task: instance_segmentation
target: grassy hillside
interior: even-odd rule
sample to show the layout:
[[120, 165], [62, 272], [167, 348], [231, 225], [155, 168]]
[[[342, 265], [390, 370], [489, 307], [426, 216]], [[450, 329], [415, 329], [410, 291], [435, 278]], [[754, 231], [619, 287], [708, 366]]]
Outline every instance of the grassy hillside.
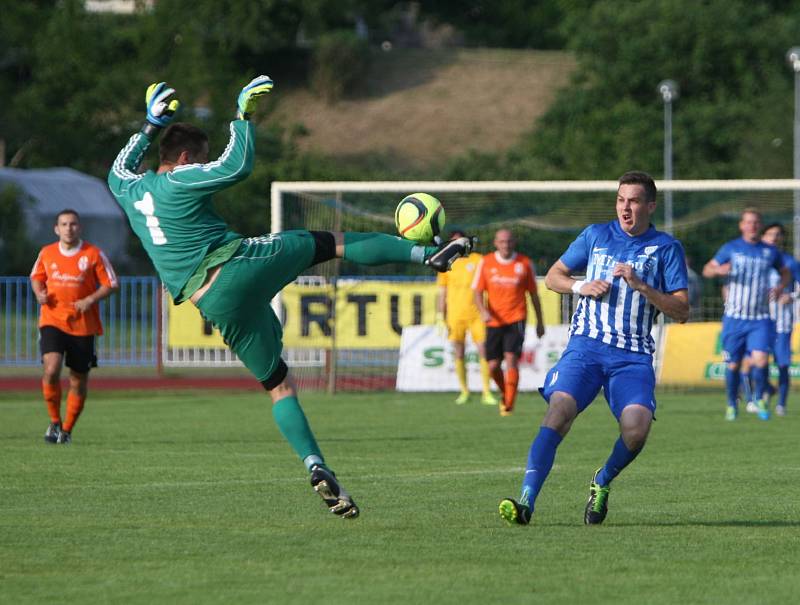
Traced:
[[394, 162], [399, 167], [427, 173], [450, 157], [475, 149], [494, 152], [508, 149], [524, 131], [529, 131], [554, 98], [556, 91], [567, 83], [575, 64], [571, 55], [562, 52], [479, 49], [436, 50], [395, 50], [375, 54], [362, 89], [334, 105], [327, 105], [308, 90], [276, 90], [279, 105], [273, 118], [287, 125], [301, 124], [308, 134], [300, 139], [300, 148], [355, 161], [374, 154]]

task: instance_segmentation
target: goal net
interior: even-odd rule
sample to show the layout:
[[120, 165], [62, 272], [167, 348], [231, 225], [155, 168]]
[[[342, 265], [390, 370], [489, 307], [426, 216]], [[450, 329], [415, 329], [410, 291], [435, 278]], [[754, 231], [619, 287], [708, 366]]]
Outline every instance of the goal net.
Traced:
[[[397, 386], [402, 330], [416, 334], [416, 369], [411, 370], [411, 381], [433, 371], [443, 378], [434, 387], [448, 388], [452, 365], [445, 339], [431, 340], [437, 290], [433, 273], [423, 266], [402, 264], [367, 267], [339, 260], [314, 266], [272, 302], [284, 323], [284, 356], [302, 387], [332, 390], [392, 389]], [[495, 231], [509, 227], [517, 239], [517, 249], [532, 259], [538, 275], [543, 275], [587, 224], [614, 220], [617, 181], [423, 182], [273, 182], [271, 196], [271, 232], [298, 229], [341, 231], [376, 231], [395, 234], [394, 210], [399, 200], [410, 193], [425, 192], [439, 197], [446, 211], [446, 232], [457, 229], [478, 237], [478, 252], [490, 252]], [[770, 180], [660, 181], [654, 225], [662, 231], [668, 225], [684, 246], [689, 266], [697, 275], [723, 242], [738, 236], [738, 218], [745, 207], [759, 208], [765, 224], [777, 222], [786, 226], [788, 252], [796, 246], [800, 180]], [[682, 326], [661, 324], [656, 330], [659, 347], [656, 366], [663, 384], [710, 384], [721, 378], [722, 368], [718, 339], [722, 303], [720, 282], [698, 278], [690, 289], [692, 300], [691, 322]], [[540, 287], [548, 333], [542, 342], [530, 342], [521, 362], [542, 368], [554, 362], [562, 345], [573, 303], [571, 296], [562, 297]], [[217, 352], [196, 350], [187, 358], [178, 347], [166, 347], [168, 365], [192, 365], [191, 359], [214, 359]], [[236, 363], [235, 357], [219, 356], [220, 364]], [[467, 356], [468, 366], [477, 367], [474, 351]], [[699, 354], [697, 342], [706, 346]], [[687, 355], [695, 361], [687, 365]]]

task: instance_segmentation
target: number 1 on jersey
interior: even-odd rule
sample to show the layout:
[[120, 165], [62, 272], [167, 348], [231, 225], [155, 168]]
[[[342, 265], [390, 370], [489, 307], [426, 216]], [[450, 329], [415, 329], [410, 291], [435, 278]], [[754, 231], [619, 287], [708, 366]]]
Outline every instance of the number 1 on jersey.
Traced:
[[146, 225], [148, 229], [154, 245], [163, 245], [168, 243], [164, 233], [160, 227], [158, 219], [154, 214], [155, 210], [153, 198], [150, 192], [146, 192], [142, 200], [134, 202], [133, 206], [146, 217]]

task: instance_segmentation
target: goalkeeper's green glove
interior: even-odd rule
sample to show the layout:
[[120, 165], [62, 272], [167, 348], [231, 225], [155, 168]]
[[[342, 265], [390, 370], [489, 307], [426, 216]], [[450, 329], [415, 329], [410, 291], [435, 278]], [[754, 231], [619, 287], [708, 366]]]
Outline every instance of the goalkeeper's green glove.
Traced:
[[237, 102], [237, 119], [248, 119], [250, 113], [254, 112], [259, 97], [270, 92], [273, 87], [273, 81], [269, 76], [261, 75], [254, 79], [243, 88], [238, 97]]
[[176, 91], [164, 82], [150, 84], [146, 92], [147, 122], [156, 127], [162, 128], [168, 125], [172, 120], [176, 111], [180, 107], [180, 102], [176, 99], [170, 99]]

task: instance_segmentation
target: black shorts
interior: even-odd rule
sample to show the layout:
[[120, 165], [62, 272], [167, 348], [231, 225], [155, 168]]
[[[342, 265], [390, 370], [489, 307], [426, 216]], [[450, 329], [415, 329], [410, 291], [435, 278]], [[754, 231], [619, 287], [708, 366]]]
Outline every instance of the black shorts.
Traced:
[[487, 326], [485, 346], [487, 360], [502, 360], [506, 352], [520, 356], [525, 336], [526, 324], [525, 320], [497, 327]]
[[95, 336], [76, 336], [68, 334], [53, 326], [42, 326], [40, 330], [40, 347], [42, 356], [47, 353], [58, 353], [64, 356], [65, 365], [74, 371], [80, 373], [88, 373], [91, 367], [97, 367], [97, 359], [94, 346], [95, 342]]

